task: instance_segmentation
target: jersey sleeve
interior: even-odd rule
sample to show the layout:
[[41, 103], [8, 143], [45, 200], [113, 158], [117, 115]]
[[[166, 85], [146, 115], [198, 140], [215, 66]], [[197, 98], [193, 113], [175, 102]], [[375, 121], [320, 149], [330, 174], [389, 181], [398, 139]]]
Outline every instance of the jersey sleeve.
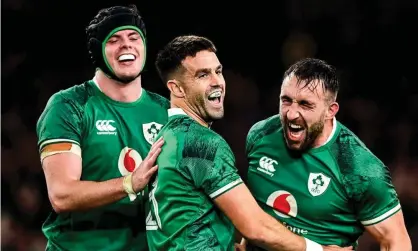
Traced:
[[399, 201], [388, 170], [386, 166], [380, 165], [376, 165], [374, 166], [369, 166], [370, 170], [374, 170], [373, 175], [364, 177], [363, 191], [356, 202], [358, 217], [362, 224], [365, 226], [376, 224], [388, 218], [400, 210], [401, 206]]
[[41, 156], [41, 161], [46, 157], [57, 153], [66, 152], [72, 152], [80, 156], [81, 156], [80, 144], [81, 140], [81, 113], [74, 103], [71, 102], [71, 100], [65, 99], [58, 93], [51, 97], [46, 106], [37, 123], [38, 148]]
[[202, 189], [212, 200], [243, 182], [239, 175], [235, 165], [235, 159], [231, 149], [224, 140], [217, 138], [201, 137], [193, 144], [184, 157], [185, 165], [194, 185], [199, 189]]
[[385, 220], [400, 210], [401, 206], [396, 192], [392, 182], [388, 168], [379, 160], [375, 156], [363, 149], [357, 151], [356, 157], [350, 168], [353, 170], [351, 174], [347, 175], [345, 179], [349, 194], [354, 202], [354, 204], [358, 219], [364, 226], [373, 225]]

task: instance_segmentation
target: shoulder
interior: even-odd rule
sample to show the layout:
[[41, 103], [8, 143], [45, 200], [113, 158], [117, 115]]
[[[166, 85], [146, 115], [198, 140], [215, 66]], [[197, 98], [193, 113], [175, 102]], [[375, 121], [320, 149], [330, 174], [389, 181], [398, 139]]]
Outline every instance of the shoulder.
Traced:
[[67, 89], [61, 90], [53, 94], [49, 99], [37, 122], [37, 127], [44, 125], [45, 123], [49, 123], [53, 122], [58, 123], [63, 120], [70, 121], [80, 121], [83, 116], [83, 108], [87, 102], [92, 93], [91, 86], [90, 87], [86, 81], [85, 83], [71, 87]]
[[281, 127], [281, 123], [279, 115], [277, 114], [256, 123], [251, 127], [247, 135], [247, 152], [249, 151], [252, 146], [253, 145], [260, 139], [266, 136], [278, 131]]
[[88, 99], [92, 94], [93, 91], [91, 87], [88, 83], [88, 81], [84, 82], [84, 83], [77, 85], [71, 87], [57, 92], [51, 96], [47, 103], [46, 108], [50, 108], [52, 106], [61, 104], [62, 105], [82, 106], [86, 103]]
[[188, 130], [186, 136], [187, 140], [192, 144], [194, 142], [205, 145], [209, 147], [215, 147], [228, 145], [224, 139], [216, 132], [195, 122], [192, 122], [188, 128]]
[[375, 155], [371, 151], [353, 132], [346, 127], [340, 123], [340, 129], [339, 134], [334, 142], [331, 146], [331, 150], [343, 173], [348, 174], [348, 173], [369, 176], [379, 176], [385, 167], [384, 163]]
[[228, 144], [218, 133], [195, 122], [189, 124], [184, 137], [184, 148], [183, 157], [195, 157], [199, 158], [213, 161], [218, 153], [228, 154], [232, 152]]
[[331, 152], [339, 168], [344, 183], [348, 193], [353, 198], [360, 198], [369, 188], [390, 180], [390, 175], [388, 167], [375, 155], [370, 150], [351, 130], [340, 124], [341, 128], [335, 141], [330, 147]]
[[170, 101], [164, 97], [160, 95], [153, 92], [152, 92], [145, 90], [149, 97], [151, 101], [165, 109], [169, 109], [170, 107]]

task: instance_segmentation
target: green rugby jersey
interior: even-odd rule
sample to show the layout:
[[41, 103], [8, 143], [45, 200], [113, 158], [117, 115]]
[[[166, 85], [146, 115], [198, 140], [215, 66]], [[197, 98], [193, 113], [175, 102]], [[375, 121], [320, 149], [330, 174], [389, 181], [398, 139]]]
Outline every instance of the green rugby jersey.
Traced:
[[246, 150], [249, 163], [248, 178], [248, 187], [262, 208], [268, 213], [284, 224], [287, 228], [295, 233], [308, 238], [323, 245], [357, 246], [357, 241], [364, 231], [364, 226], [376, 224], [384, 220], [399, 211], [401, 207], [387, 167], [348, 129], [335, 119], [333, 131], [327, 143], [320, 147], [301, 153], [292, 152], [287, 148], [279, 116], [275, 115], [254, 125], [248, 133]]
[[[92, 80], [56, 93], [51, 97], [37, 123], [37, 133], [40, 153], [57, 143], [69, 143], [77, 145], [81, 149], [82, 165], [81, 180], [96, 181], [103, 181], [124, 176], [134, 171], [146, 156], [161, 127], [168, 121], [167, 111], [169, 104], [168, 100], [156, 94], [143, 90], [141, 96], [137, 101], [130, 103], [125, 103], [114, 101], [101, 92], [96, 84]], [[142, 199], [139, 195], [136, 200], [132, 201], [127, 197], [115, 203], [83, 212], [55, 213], [53, 210], [45, 222], [42, 229], [48, 241], [47, 250], [121, 250], [148, 250], [146, 239], [145, 220], [145, 211]]]
[[234, 227], [228, 218], [218, 209], [213, 200], [222, 194], [242, 183], [235, 167], [235, 158], [230, 148], [223, 138], [213, 131], [201, 125], [185, 114], [183, 110], [176, 108], [169, 110], [169, 121], [158, 134], [164, 138], [165, 143], [157, 160], [159, 168], [157, 177], [150, 187], [149, 200], [150, 212], [147, 218], [147, 234], [150, 250], [234, 250]]

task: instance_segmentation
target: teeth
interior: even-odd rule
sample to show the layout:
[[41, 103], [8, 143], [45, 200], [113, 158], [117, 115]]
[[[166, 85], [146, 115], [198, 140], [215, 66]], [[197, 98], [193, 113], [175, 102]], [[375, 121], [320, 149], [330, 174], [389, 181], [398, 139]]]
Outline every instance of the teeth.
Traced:
[[134, 60], [135, 58], [136, 57], [132, 54], [121, 54], [123, 55], [119, 56], [118, 60], [120, 61], [129, 60]]
[[299, 125], [297, 125], [290, 123], [288, 124], [290, 128], [295, 129], [300, 129], [303, 128]]
[[212, 99], [221, 97], [221, 93], [222, 95], [221, 91], [216, 91], [212, 93], [208, 96], [208, 97]]

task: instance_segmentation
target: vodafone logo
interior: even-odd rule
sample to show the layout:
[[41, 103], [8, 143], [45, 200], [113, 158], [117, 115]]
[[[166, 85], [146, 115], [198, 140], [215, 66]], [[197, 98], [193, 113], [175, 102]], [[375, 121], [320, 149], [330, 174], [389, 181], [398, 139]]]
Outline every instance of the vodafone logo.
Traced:
[[134, 149], [128, 147], [124, 147], [120, 153], [120, 155], [118, 161], [118, 166], [120, 173], [124, 176], [128, 175], [128, 174], [133, 172], [136, 168], [138, 168], [140, 164], [143, 160], [139, 153]]
[[283, 190], [273, 192], [268, 198], [267, 201], [267, 205], [268, 205], [273, 208], [274, 212], [279, 216], [285, 218], [296, 217], [297, 215], [297, 204], [296, 200], [293, 195], [288, 192]]

